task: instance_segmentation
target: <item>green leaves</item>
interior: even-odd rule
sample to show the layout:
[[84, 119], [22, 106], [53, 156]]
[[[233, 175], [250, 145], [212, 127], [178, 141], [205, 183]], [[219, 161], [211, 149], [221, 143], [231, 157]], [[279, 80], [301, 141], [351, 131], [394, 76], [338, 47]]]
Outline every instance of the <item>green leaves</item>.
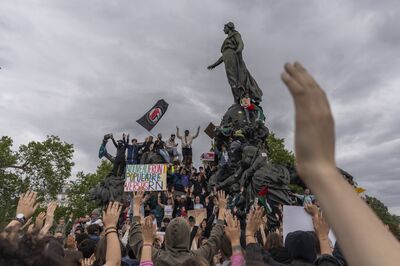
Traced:
[[71, 176], [71, 172], [73, 164], [72, 159], [74, 150], [73, 145], [62, 141], [56, 136], [47, 136], [46, 140], [42, 142], [34, 141], [20, 146], [17, 151], [12, 151], [12, 146], [13, 142], [11, 138], [5, 136], [0, 139], [0, 199], [0, 226], [7, 222], [15, 216], [15, 208], [19, 194], [29, 189], [37, 191], [42, 201], [45, 197], [46, 200], [54, 199], [61, 189], [65, 182]]
[[294, 152], [289, 151], [285, 148], [284, 141], [284, 139], [277, 138], [273, 132], [271, 132], [268, 137], [267, 140], [268, 156], [269, 160], [273, 163], [282, 165], [287, 166], [294, 166], [295, 161], [295, 157], [293, 153]]

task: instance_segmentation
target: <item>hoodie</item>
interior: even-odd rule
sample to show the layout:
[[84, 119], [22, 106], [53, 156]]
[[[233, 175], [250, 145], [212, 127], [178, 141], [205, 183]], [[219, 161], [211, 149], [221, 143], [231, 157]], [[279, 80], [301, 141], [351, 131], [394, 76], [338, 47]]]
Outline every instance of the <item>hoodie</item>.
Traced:
[[[224, 231], [223, 220], [218, 220], [212, 231], [208, 240], [202, 247], [194, 251], [190, 251], [190, 230], [189, 226], [184, 218], [179, 217], [172, 220], [166, 229], [165, 236], [165, 250], [152, 247], [152, 258], [154, 265], [169, 266], [169, 265], [173, 266], [180, 265], [191, 256], [201, 256], [207, 260], [213, 266], [213, 258], [217, 251], [220, 249], [221, 241]], [[142, 229], [139, 216], [133, 216], [133, 223], [129, 233], [129, 244], [136, 257], [140, 259], [143, 242]]]

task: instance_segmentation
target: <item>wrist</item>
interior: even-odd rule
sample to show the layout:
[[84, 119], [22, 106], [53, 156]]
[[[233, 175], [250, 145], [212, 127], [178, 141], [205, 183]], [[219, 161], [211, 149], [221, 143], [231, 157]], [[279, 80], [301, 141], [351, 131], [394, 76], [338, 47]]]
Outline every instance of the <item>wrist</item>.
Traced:
[[236, 246], [240, 246], [240, 239], [234, 239], [232, 240], [231, 241], [231, 245], [232, 247]]
[[318, 239], [321, 241], [329, 241], [329, 239], [328, 235], [318, 235]]
[[143, 245], [144, 246], [152, 246], [153, 242], [150, 240], [144, 240]]

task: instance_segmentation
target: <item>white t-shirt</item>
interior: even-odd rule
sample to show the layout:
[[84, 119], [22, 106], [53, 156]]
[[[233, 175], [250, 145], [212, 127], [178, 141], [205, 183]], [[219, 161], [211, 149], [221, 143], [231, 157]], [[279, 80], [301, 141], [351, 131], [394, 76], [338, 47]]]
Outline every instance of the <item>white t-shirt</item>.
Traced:
[[172, 217], [173, 211], [173, 205], [164, 205], [164, 217]]
[[203, 205], [199, 203], [200, 204], [194, 204], [194, 208], [195, 210], [204, 208], [204, 206]]

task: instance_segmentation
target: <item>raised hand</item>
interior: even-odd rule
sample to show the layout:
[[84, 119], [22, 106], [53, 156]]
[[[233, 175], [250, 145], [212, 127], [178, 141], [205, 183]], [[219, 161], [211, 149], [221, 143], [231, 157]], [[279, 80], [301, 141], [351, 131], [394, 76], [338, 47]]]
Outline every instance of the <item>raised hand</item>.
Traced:
[[262, 222], [262, 218], [264, 214], [264, 208], [262, 207], [260, 208], [255, 209], [257, 210], [251, 210], [249, 213], [246, 226], [246, 237], [249, 236], [254, 236], [255, 234]]
[[315, 177], [321, 178], [326, 172], [327, 167], [331, 169], [336, 169], [334, 154], [335, 137], [334, 134], [334, 122], [326, 95], [313, 78], [301, 64], [297, 62], [293, 64], [289, 63], [285, 64], [285, 71], [281, 77], [284, 82], [293, 96], [295, 107], [295, 142], [296, 168], [300, 176], [304, 179]]
[[313, 217], [318, 216], [319, 212], [319, 208], [316, 205], [312, 204], [306, 204], [304, 207], [305, 211], [310, 215]]
[[34, 225], [35, 229], [39, 230], [43, 227], [44, 221], [46, 217], [46, 213], [44, 212], [40, 212], [36, 218], [35, 220], [35, 224]]
[[153, 220], [151, 216], [147, 216], [144, 220], [144, 223], [142, 228], [143, 232], [143, 238], [144, 244], [153, 244], [154, 234], [154, 227]]
[[229, 239], [231, 243], [232, 246], [239, 245], [240, 245], [240, 234], [241, 230], [240, 228], [240, 224], [235, 215], [234, 218], [229, 210], [225, 210], [225, 220], [227, 224], [225, 227], [225, 234]]
[[133, 194], [134, 210], [134, 214], [135, 216], [139, 216], [140, 210], [140, 206], [142, 205], [144, 193], [144, 188], [142, 187], [140, 187], [138, 191], [134, 191]]
[[30, 219], [38, 206], [37, 202], [36, 204], [37, 193], [33, 191], [29, 191], [26, 193], [21, 195], [20, 199], [19, 200], [16, 212], [16, 214], [20, 214], [22, 213], [24, 215], [25, 219]]
[[118, 202], [110, 202], [108, 205], [107, 210], [105, 211], [103, 211], [103, 222], [106, 229], [110, 227], [115, 227], [117, 224], [122, 207], [122, 206], [123, 205]]
[[46, 219], [45, 224], [41, 229], [39, 233], [39, 238], [43, 238], [48, 232], [51, 227], [53, 226], [54, 220], [54, 213], [57, 207], [57, 203], [55, 202], [50, 202], [48, 205], [46, 213]]
[[313, 218], [313, 223], [315, 232], [319, 238], [327, 238], [329, 233], [330, 228], [328, 224], [321, 213], [320, 212], [315, 216]]

